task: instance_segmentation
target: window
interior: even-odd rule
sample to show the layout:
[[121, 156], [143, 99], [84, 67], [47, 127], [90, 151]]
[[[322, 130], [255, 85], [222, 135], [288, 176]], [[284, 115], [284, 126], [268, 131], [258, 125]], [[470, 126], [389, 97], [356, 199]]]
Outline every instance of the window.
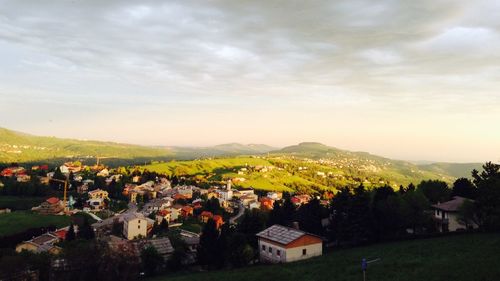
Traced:
[[264, 245], [262, 245], [262, 251], [265, 251], [266, 250], [266, 246]]
[[268, 249], [269, 253], [273, 254], [272, 253], [272, 248], [270, 246]]
[[306, 255], [307, 254], [307, 250], [305, 249], [302, 250], [302, 255]]
[[281, 256], [281, 251], [279, 250], [277, 250], [276, 253], [277, 256]]

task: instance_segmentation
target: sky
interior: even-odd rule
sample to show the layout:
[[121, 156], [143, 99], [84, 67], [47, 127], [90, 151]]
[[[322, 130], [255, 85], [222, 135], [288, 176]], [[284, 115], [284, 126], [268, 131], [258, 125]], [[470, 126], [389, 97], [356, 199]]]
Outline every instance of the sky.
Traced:
[[460, 1], [414, 0], [259, 1], [209, 0], [200, 1], [56, 0], [0, 0], [0, 126], [37, 135], [112, 141], [148, 145], [206, 146], [229, 142], [262, 143], [280, 147], [306, 141], [314, 141], [349, 150], [362, 151], [397, 159], [459, 162], [500, 161], [500, 2], [493, 0]]

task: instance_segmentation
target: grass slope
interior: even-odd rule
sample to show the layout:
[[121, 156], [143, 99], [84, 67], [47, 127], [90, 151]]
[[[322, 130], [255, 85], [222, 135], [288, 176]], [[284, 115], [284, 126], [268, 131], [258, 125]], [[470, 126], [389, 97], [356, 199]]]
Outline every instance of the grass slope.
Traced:
[[150, 147], [110, 142], [90, 141], [35, 136], [2, 128], [0, 128], [0, 163], [22, 162], [35, 162], [39, 161], [52, 162], [60, 162], [68, 159], [79, 160], [89, 163], [95, 163], [95, 157], [113, 157], [101, 160], [106, 164], [114, 166], [148, 162], [152, 160], [163, 160], [180, 159], [187, 160], [205, 157], [247, 155], [252, 154], [260, 154], [276, 149], [262, 144], [251, 144], [245, 145], [236, 143], [224, 144], [211, 147], [192, 148], [184, 147]]
[[360, 262], [363, 257], [370, 259], [381, 257], [381, 261], [368, 265], [367, 280], [390, 281], [433, 281], [450, 280], [459, 281], [482, 280], [500, 280], [500, 268], [498, 264], [500, 257], [500, 236], [492, 234], [475, 234], [420, 240], [408, 241], [335, 251], [324, 256], [296, 263], [277, 265], [262, 265], [235, 270], [200, 273], [185, 275], [156, 277], [150, 281], [179, 281], [196, 280], [203, 281], [236, 280], [242, 281], [269, 280], [305, 281], [333, 280], [337, 281], [358, 280], [363, 280]]
[[[35, 136], [0, 128], [0, 163], [45, 161], [53, 159], [83, 159], [97, 157], [110, 156], [114, 159], [126, 159], [131, 160], [136, 159], [163, 158], [172, 154], [167, 149], [152, 148], [135, 145], [124, 144], [109, 142], [89, 141]], [[95, 162], [95, 158], [91, 161]], [[110, 161], [109, 159], [103, 161]]]
[[70, 221], [70, 217], [66, 216], [46, 215], [42, 215], [34, 213], [30, 211], [17, 211], [5, 214], [0, 214], [0, 237], [22, 232], [30, 228], [43, 227], [53, 225], [57, 227], [61, 227], [69, 225]]

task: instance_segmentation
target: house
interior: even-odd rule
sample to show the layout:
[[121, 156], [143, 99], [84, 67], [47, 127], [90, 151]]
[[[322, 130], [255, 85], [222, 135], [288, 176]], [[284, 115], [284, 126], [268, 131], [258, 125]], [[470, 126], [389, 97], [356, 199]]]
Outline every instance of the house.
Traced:
[[59, 242], [64, 240], [67, 231], [69, 227], [58, 229], [53, 232], [49, 232], [33, 238], [30, 240], [19, 243], [16, 247], [16, 252], [21, 253], [19, 252], [26, 251], [30, 251], [35, 253], [48, 252], [52, 254], [58, 254], [61, 252], [61, 248], [55, 245]]
[[212, 219], [213, 219], [216, 225], [216, 228], [219, 229], [224, 223], [222, 216], [218, 215], [214, 215]]
[[258, 201], [258, 195], [254, 194], [247, 194], [249, 195], [244, 195], [239, 198], [241, 202], [245, 207], [249, 207], [250, 204]]
[[109, 201], [108, 193], [107, 191], [99, 189], [97, 189], [88, 192], [89, 199], [108, 199]]
[[156, 218], [158, 224], [162, 224], [161, 223], [164, 219], [168, 222], [171, 222], [171, 212], [167, 210], [162, 210], [157, 213]]
[[109, 175], [109, 170], [106, 168], [103, 169], [97, 173], [97, 176], [102, 177], [108, 177]]
[[94, 211], [97, 212], [105, 209], [106, 205], [104, 199], [100, 198], [96, 198], [94, 199], [90, 199], [86, 201], [88, 209], [86, 210], [90, 211]]
[[228, 180], [227, 183], [226, 188], [224, 189], [217, 190], [218, 196], [218, 198], [223, 200], [224, 201], [231, 200], [233, 197], [233, 192], [231, 188], [231, 180]]
[[193, 207], [189, 206], [183, 206], [181, 209], [181, 216], [185, 218], [191, 216], [193, 216], [193, 211], [194, 211]]
[[[193, 194], [193, 187], [191, 186], [180, 186], [176, 188], [178, 194], [183, 196], [184, 199], [191, 199]], [[174, 198], [175, 200], [175, 197]]]
[[108, 193], [109, 192], [99, 189], [95, 189], [97, 190], [89, 191], [88, 194], [89, 198], [86, 203], [90, 206], [92, 212], [93, 211], [99, 211], [105, 209], [106, 205], [106, 201], [104, 200], [109, 200]]
[[6, 168], [0, 172], [0, 176], [9, 177], [22, 175], [26, 174], [26, 172], [25, 168], [21, 167], [10, 167]]
[[41, 214], [48, 215], [52, 215], [60, 213], [63, 209], [63, 205], [61, 201], [59, 199], [55, 197], [50, 197], [52, 198], [49, 198], [45, 201], [41, 203], [39, 207], [32, 208], [34, 212], [35, 211]]
[[302, 205], [307, 203], [311, 200], [311, 196], [307, 195], [308, 194], [305, 194], [301, 195], [296, 195], [291, 198], [291, 202], [295, 204], [296, 205]]
[[209, 219], [213, 218], [213, 213], [209, 211], [203, 211], [200, 215], [200, 221], [204, 223], [207, 223]]
[[474, 201], [472, 200], [458, 196], [455, 196], [449, 201], [432, 205], [434, 212], [434, 219], [440, 232], [445, 232], [478, 228], [477, 224], [471, 222], [470, 224], [466, 225], [463, 222], [459, 221], [458, 214], [460, 207], [468, 200], [472, 202]]
[[200, 235], [196, 233], [190, 232], [185, 230], [181, 230], [180, 234], [180, 238], [187, 246], [187, 252], [185, 258], [182, 262], [184, 265], [197, 263], [196, 262], [197, 251], [200, 241]]
[[148, 218], [143, 215], [139, 213], [129, 213], [123, 216], [123, 234], [128, 240], [132, 240], [139, 237], [146, 237], [155, 222], [152, 219]]
[[164, 261], [168, 261], [174, 252], [174, 249], [169, 238], [165, 237], [166, 238], [151, 239], [147, 240], [143, 246], [142, 248], [151, 247], [155, 248], [158, 254], [162, 256]]
[[171, 213], [171, 220], [174, 221], [178, 219], [181, 214], [181, 211], [183, 206], [177, 204], [173, 206], [166, 209], [168, 211]]
[[166, 200], [162, 199], [153, 199], [144, 205], [143, 210], [148, 213], [151, 213], [157, 211], [163, 210], [170, 206], [171, 206], [171, 201]]
[[263, 197], [259, 199], [260, 203], [260, 207], [265, 210], [272, 210], [274, 205], [274, 200], [268, 197]]
[[258, 241], [258, 246], [260, 259], [262, 262], [277, 263], [284, 263], [307, 259], [313, 257], [322, 255], [323, 242], [321, 238], [317, 236], [300, 230], [279, 225], [274, 225], [256, 234]]
[[271, 199], [276, 200], [281, 200], [283, 195], [283, 193], [281, 192], [267, 192], [267, 195], [266, 196]]

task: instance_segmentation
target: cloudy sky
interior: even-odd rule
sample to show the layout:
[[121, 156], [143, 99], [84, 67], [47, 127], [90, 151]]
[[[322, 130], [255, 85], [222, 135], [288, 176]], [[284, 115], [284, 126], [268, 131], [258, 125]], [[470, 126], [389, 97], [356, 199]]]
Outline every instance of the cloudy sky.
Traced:
[[345, 149], [366, 151], [393, 158], [413, 160], [479, 161], [500, 160], [500, 2], [495, 0], [475, 1], [404, 0], [366, 1], [351, 0], [321, 1], [209, 1], [110, 1], [0, 0], [0, 126], [39, 135], [116, 141], [149, 145], [210, 145], [229, 142], [256, 143], [283, 146], [305, 141], [316, 141]]

